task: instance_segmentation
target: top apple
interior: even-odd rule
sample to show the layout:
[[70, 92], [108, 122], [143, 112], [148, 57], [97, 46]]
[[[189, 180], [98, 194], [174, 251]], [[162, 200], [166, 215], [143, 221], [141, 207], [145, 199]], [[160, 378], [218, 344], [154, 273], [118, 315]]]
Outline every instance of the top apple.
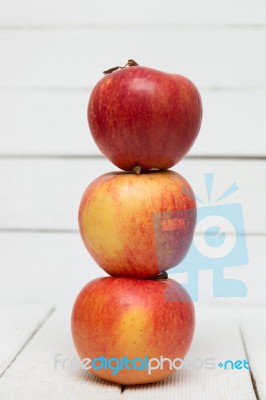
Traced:
[[138, 165], [142, 170], [157, 169], [168, 169], [181, 160], [190, 149], [196, 138], [200, 128], [202, 116], [202, 106], [200, 94], [194, 84], [184, 76], [165, 72], [137, 65], [133, 60], [129, 60], [125, 67], [116, 67], [104, 72], [107, 74], [95, 85], [90, 97], [88, 107], [88, 122], [93, 137], [99, 148], [106, 157], [118, 167], [128, 172]]

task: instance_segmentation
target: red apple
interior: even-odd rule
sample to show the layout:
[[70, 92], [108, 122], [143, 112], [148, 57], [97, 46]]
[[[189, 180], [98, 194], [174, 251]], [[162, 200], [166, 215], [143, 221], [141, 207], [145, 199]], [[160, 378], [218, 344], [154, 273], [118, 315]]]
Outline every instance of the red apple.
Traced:
[[91, 94], [88, 106], [88, 121], [93, 138], [103, 154], [119, 168], [129, 171], [136, 165], [140, 165], [143, 170], [156, 168], [161, 169], [166, 169], [171, 167], [184, 157], [191, 147], [195, 140], [200, 128], [202, 116], [202, 105], [200, 95], [196, 87], [190, 80], [183, 76], [140, 66], [133, 66], [117, 70], [106, 75], [95, 86]]
[[[189, 296], [183, 287], [172, 279], [154, 280], [140, 280], [128, 278], [117, 278], [107, 277], [94, 280], [85, 286], [76, 299], [72, 314], [72, 334], [76, 349], [82, 361], [83, 368], [87, 369], [97, 376], [124, 385], [154, 382], [163, 379], [179, 368], [188, 350], [192, 340], [194, 329], [194, 307]], [[161, 357], [169, 359], [163, 362]]]
[[155, 276], [162, 272], [179, 264], [185, 256], [192, 242], [196, 219], [196, 204], [193, 192], [189, 184], [182, 176], [175, 172], [167, 170], [168, 171], [151, 171], [140, 174], [116, 172], [105, 174], [99, 177], [90, 184], [83, 195], [79, 210], [79, 225], [82, 238], [86, 247], [98, 265], [111, 275], [138, 278], [147, 278]]

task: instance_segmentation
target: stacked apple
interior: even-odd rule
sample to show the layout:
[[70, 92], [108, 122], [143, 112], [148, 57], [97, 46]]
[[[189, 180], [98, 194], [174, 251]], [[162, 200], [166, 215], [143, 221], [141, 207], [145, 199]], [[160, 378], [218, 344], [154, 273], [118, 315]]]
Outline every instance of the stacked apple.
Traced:
[[[77, 352], [81, 358], [98, 359], [89, 370], [97, 376], [121, 384], [133, 384], [153, 382], [163, 379], [174, 371], [169, 361], [159, 365], [157, 361], [163, 356], [171, 361], [184, 358], [190, 346], [194, 330], [194, 306], [188, 294], [182, 286], [168, 277], [166, 271], [181, 262], [191, 245], [196, 222], [196, 206], [194, 194], [188, 182], [178, 173], [168, 170], [185, 156], [194, 142], [201, 125], [202, 109], [200, 94], [192, 82], [182, 75], [170, 74], [138, 65], [130, 59], [125, 67], [116, 67], [108, 70], [92, 91], [88, 107], [88, 121], [93, 138], [103, 154], [117, 166], [127, 172], [113, 172], [100, 176], [89, 185], [82, 198], [79, 211], [79, 223], [81, 236], [87, 249], [94, 259], [111, 277], [99, 278], [87, 284], [77, 297], [72, 314], [72, 333]], [[115, 373], [110, 364], [103, 363], [103, 359], [115, 363], [120, 360], [120, 369]], [[143, 365], [145, 359], [157, 365], [151, 372]]]

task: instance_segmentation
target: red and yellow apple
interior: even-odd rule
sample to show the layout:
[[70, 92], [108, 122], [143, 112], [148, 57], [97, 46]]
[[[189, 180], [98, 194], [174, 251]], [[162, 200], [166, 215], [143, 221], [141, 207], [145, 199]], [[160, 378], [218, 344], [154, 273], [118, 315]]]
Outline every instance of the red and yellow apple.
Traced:
[[[183, 287], [172, 279], [152, 280], [140, 280], [129, 278], [119, 278], [107, 277], [94, 280], [86, 285], [79, 294], [74, 305], [72, 315], [72, 334], [75, 346], [85, 368], [101, 378], [124, 385], [154, 382], [164, 379], [178, 368], [187, 353], [191, 343], [194, 331], [194, 306], [189, 296]], [[170, 359], [159, 363], [160, 357]], [[150, 364], [147, 368], [147, 359]], [[173, 363], [171, 367], [169, 360]]]
[[146, 173], [137, 174], [117, 172], [104, 174], [92, 182], [85, 191], [80, 204], [79, 213], [79, 225], [82, 238], [87, 249], [99, 266], [112, 276], [120, 276], [138, 278], [147, 278], [155, 276], [164, 271], [175, 266], [183, 260], [192, 242], [196, 221], [196, 204], [193, 192], [187, 181], [178, 173], [171, 171], [150, 171]]
[[143, 170], [156, 168], [161, 169], [167, 169], [173, 166], [186, 155], [196, 138], [200, 128], [202, 117], [202, 106], [200, 94], [194, 84], [186, 77], [141, 66], [132, 66], [117, 70], [106, 75], [98, 82], [92, 91], [89, 101], [87, 114], [91, 134], [102, 153], [112, 162], [121, 169], [129, 171], [136, 165], [140, 165]]

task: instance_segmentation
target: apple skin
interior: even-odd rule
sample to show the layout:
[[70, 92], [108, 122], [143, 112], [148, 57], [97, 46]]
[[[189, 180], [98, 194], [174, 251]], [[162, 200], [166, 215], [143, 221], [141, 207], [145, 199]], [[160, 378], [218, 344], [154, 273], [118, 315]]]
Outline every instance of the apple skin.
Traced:
[[[140, 280], [129, 278], [118, 278], [106, 277], [96, 279], [87, 284], [78, 295], [73, 308], [71, 321], [72, 329], [72, 335], [76, 349], [81, 359], [88, 358], [92, 359], [103, 356], [108, 359], [115, 357], [119, 359], [125, 356], [132, 360], [137, 357], [161, 358], [160, 356], [166, 357], [172, 360], [179, 358], [183, 359], [187, 353], [193, 337], [195, 322], [194, 306], [188, 294], [182, 286], [172, 279], [156, 280]], [[123, 368], [116, 374], [112, 374], [112, 369], [89, 369], [92, 373], [104, 379], [124, 385], [155, 382], [165, 378], [176, 370], [169, 368], [169, 363], [164, 363], [162, 369], [156, 369], [149, 374], [146, 369], [140, 370]]]
[[89, 100], [87, 116], [91, 133], [100, 150], [112, 163], [123, 170], [130, 171], [134, 166], [139, 165], [145, 170], [156, 168], [161, 169], [169, 169], [184, 157], [194, 143], [200, 128], [202, 117], [202, 104], [200, 95], [194, 84], [186, 77], [140, 66], [134, 66], [115, 71], [105, 76], [97, 83], [92, 92]]
[[150, 171], [139, 175], [132, 173], [118, 172], [108, 173], [99, 177], [90, 184], [83, 195], [79, 209], [79, 226], [82, 239], [87, 249], [99, 266], [112, 276], [122, 276], [143, 279], [153, 277], [181, 262], [187, 253], [192, 242], [196, 221], [196, 204], [193, 192], [189, 184], [182, 176], [175, 172], [167, 170], [168, 171]]

